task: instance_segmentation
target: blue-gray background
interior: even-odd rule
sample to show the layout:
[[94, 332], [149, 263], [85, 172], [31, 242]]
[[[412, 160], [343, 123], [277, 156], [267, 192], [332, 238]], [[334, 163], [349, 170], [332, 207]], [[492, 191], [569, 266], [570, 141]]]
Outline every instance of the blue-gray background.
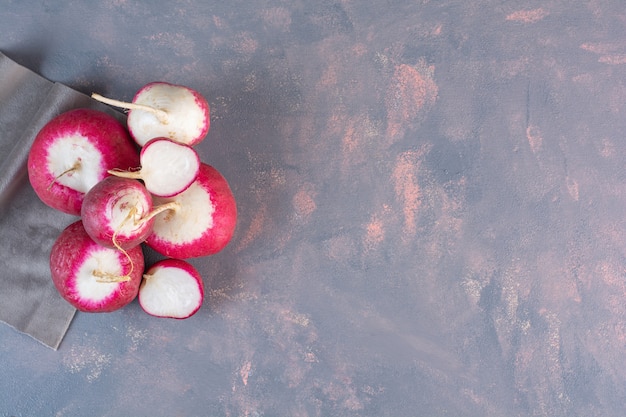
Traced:
[[625, 233], [626, 14], [622, 1], [406, 1], [300, 0], [204, 1], [0, 1], [0, 51], [47, 78], [86, 93], [96, 92], [128, 101], [144, 83], [160, 80], [187, 85], [204, 93], [212, 107], [212, 128], [198, 152], [228, 178], [239, 204], [239, 224], [231, 245], [219, 255], [193, 261], [207, 280], [207, 301], [198, 314], [186, 321], [159, 320], [145, 315], [136, 302], [119, 312], [103, 315], [77, 314], [58, 351], [50, 350], [5, 326], [0, 326], [0, 415], [113, 416], [225, 415], [230, 416], [622, 416], [626, 405], [626, 242]]

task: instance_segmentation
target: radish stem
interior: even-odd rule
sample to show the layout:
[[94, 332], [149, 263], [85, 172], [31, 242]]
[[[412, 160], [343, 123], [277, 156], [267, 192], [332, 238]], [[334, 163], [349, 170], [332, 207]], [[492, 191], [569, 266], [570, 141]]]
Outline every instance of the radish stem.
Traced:
[[175, 211], [180, 208], [180, 204], [176, 201], [172, 201], [159, 206], [158, 206], [144, 217], [142, 217], [138, 222], [137, 220], [136, 224], [140, 224], [144, 222], [148, 221], [157, 215], [164, 211], [169, 210], [173, 210]]
[[125, 171], [117, 169], [113, 169], [106, 171], [110, 174], [119, 177], [133, 179], [142, 179], [141, 171]]
[[47, 188], [49, 190], [57, 180], [65, 175], [66, 175], [77, 170], [81, 167], [81, 161], [77, 160], [72, 167], [64, 171], [53, 179]]
[[[101, 270], [95, 270], [91, 273], [96, 277], [96, 281], [100, 283], [113, 283], [126, 282], [131, 280], [130, 274], [121, 276], [100, 271]], [[131, 268], [133, 265], [131, 261]], [[131, 271], [132, 273], [132, 268]]]
[[165, 124], [169, 124], [169, 117], [166, 111], [149, 106], [135, 103], [123, 102], [118, 100], [107, 98], [101, 95], [96, 93], [92, 93], [91, 97], [96, 100], [106, 104], [131, 110], [142, 110], [154, 114], [158, 118], [159, 122]]

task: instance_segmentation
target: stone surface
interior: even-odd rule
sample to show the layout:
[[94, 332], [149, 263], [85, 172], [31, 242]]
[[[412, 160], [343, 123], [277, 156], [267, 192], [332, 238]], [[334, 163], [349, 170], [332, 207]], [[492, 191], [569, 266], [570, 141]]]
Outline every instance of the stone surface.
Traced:
[[105, 315], [78, 314], [56, 353], [2, 325], [0, 400], [2, 415], [93, 415], [358, 416], [621, 416], [626, 405], [626, 243], [625, 238], [626, 14], [620, 1], [536, 2], [392, 0], [387, 2], [325, 1], [143, 2], [4, 2], [0, 51], [49, 79], [87, 93], [94, 91], [128, 101], [145, 82], [161, 80], [187, 85], [204, 93], [212, 107], [212, 128], [198, 149], [202, 159], [218, 168], [229, 181], [238, 201], [240, 216], [235, 238], [225, 252], [193, 262], [205, 276], [208, 297], [202, 309], [187, 321], [158, 320], [144, 314], [136, 302], [121, 311]]

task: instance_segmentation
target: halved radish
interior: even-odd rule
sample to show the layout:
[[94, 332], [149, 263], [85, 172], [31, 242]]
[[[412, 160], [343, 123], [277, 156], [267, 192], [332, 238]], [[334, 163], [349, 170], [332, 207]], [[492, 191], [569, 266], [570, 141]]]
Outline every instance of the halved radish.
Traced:
[[185, 191], [171, 198], [154, 198], [155, 205], [170, 204], [177, 204], [172, 209], [161, 213], [156, 216], [152, 232], [145, 241], [146, 244], [161, 254], [171, 258], [186, 259], [214, 254], [220, 251], [228, 244], [232, 237], [236, 226], [237, 214], [236, 201], [226, 180], [216, 169], [209, 165], [201, 163], [199, 175], [194, 183]]
[[204, 296], [203, 280], [198, 271], [190, 263], [177, 259], [162, 259], [147, 270], [139, 290], [138, 301], [145, 312], [154, 316], [167, 318], [184, 319], [189, 317], [196, 313], [202, 304]]
[[128, 170], [139, 166], [139, 153], [125, 128], [119, 121], [109, 114], [91, 109], [81, 108], [63, 113], [49, 121], [38, 133], [29, 152], [27, 168], [30, 182], [35, 192], [42, 201], [49, 206], [72, 215], [79, 215], [84, 196], [94, 185], [107, 176], [110, 169]]
[[192, 146], [203, 140], [210, 128], [210, 110], [206, 99], [198, 92], [190, 88], [165, 82], [152, 82], [141, 88], [136, 94], [131, 103], [110, 99], [94, 93], [91, 97], [97, 100], [114, 106], [129, 109], [127, 124], [130, 134], [139, 145], [143, 146], [151, 139], [157, 137], [167, 137], [175, 141]]
[[91, 239], [83, 227], [82, 221], [78, 220], [64, 229], [52, 246], [50, 257], [50, 268], [53, 282], [62, 297], [79, 310], [86, 312], [109, 312], [114, 311], [128, 304], [137, 296], [144, 268], [144, 259], [141, 247], [137, 246], [126, 251], [122, 251], [103, 247]]
[[110, 170], [109, 173], [113, 175], [128, 178], [141, 179], [149, 192], [156, 196], [169, 197], [180, 193], [189, 187], [199, 174], [200, 159], [197, 153], [192, 147], [175, 142], [167, 138], [162, 137], [149, 140], [140, 151], [140, 162], [141, 168], [137, 171], [130, 171]]

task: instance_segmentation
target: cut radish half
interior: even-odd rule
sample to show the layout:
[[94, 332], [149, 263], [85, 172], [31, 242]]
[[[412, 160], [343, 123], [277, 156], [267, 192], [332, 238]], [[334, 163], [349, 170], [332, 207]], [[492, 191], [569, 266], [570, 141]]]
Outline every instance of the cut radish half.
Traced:
[[154, 264], [145, 274], [138, 295], [138, 301], [145, 312], [156, 317], [183, 319], [190, 317], [198, 311], [202, 304], [204, 296], [204, 290], [203, 281], [198, 271], [190, 263], [177, 259], [164, 259]]
[[141, 167], [139, 171], [129, 171], [109, 170], [110, 174], [121, 177], [141, 179], [149, 192], [156, 196], [165, 197], [170, 197], [181, 193], [191, 185], [198, 175], [200, 164], [200, 159], [197, 153], [192, 147], [178, 143], [162, 137], [149, 140], [141, 150], [140, 157], [140, 163]]

